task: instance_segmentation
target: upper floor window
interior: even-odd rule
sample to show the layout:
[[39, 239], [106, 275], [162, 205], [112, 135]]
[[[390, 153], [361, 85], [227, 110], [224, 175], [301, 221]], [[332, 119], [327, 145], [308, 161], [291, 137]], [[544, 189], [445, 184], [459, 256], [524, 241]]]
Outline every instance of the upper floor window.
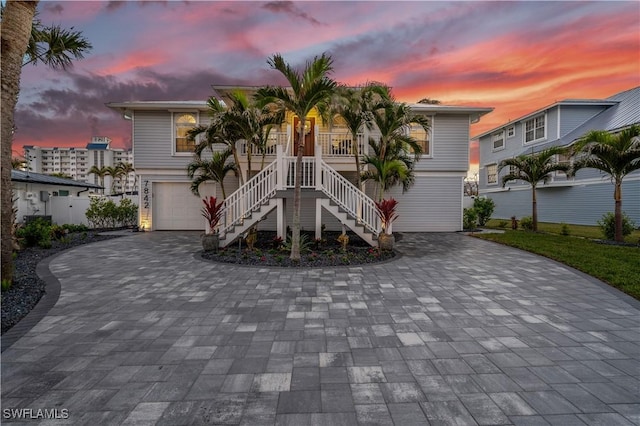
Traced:
[[545, 138], [545, 115], [540, 115], [525, 121], [525, 138], [524, 142], [529, 143], [540, 140]]
[[497, 164], [491, 164], [486, 166], [487, 178], [487, 184], [497, 184], [498, 180], [498, 175]]
[[492, 135], [492, 143], [493, 151], [504, 149], [505, 145], [504, 136], [505, 133], [501, 131]]
[[[422, 126], [416, 125], [412, 125], [409, 130], [409, 136], [416, 140], [418, 144], [422, 150], [422, 155], [426, 157], [430, 157], [432, 155], [430, 147], [431, 143], [430, 130], [428, 133]], [[409, 150], [412, 152], [414, 150]]]
[[506, 129], [507, 137], [507, 138], [511, 138], [515, 136], [515, 126], [511, 126]]
[[193, 152], [195, 145], [195, 141], [188, 141], [187, 136], [189, 131], [197, 125], [197, 118], [196, 113], [174, 113], [174, 126], [175, 148], [175, 153], [188, 152]]

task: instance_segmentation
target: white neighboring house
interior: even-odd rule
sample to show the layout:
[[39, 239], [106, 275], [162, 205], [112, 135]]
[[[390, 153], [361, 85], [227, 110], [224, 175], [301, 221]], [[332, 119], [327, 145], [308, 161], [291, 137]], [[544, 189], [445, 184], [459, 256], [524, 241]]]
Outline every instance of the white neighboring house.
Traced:
[[88, 224], [85, 213], [89, 205], [91, 192], [101, 190], [101, 186], [90, 183], [67, 179], [26, 171], [12, 170], [11, 174], [14, 204], [17, 209], [16, 218], [16, 223], [23, 223], [37, 216], [50, 216], [53, 224]]
[[[205, 101], [108, 102], [107, 107], [120, 111], [125, 119], [131, 120], [134, 159], [140, 187], [140, 226], [147, 230], [205, 230], [205, 222], [201, 215], [202, 200], [191, 193], [186, 168], [192, 157], [193, 145], [186, 141], [186, 131], [199, 124], [208, 124], [208, 109]], [[384, 196], [397, 198], [399, 217], [393, 226], [393, 231], [410, 232], [458, 231], [462, 229], [463, 182], [469, 166], [469, 126], [493, 109], [489, 108], [421, 104], [414, 104], [411, 109], [431, 119], [431, 129], [428, 134], [412, 129], [412, 135], [422, 142], [424, 154], [415, 167], [415, 183], [405, 195], [399, 187], [389, 191]], [[346, 127], [325, 122], [315, 110], [305, 120], [305, 170], [309, 172], [303, 191], [301, 229], [319, 231], [321, 223], [331, 230], [345, 225], [355, 231], [356, 218], [336, 210], [348, 208], [337, 192], [354, 192], [345, 182], [355, 180], [355, 164], [351, 151], [352, 137]], [[232, 173], [224, 180], [227, 198], [226, 235], [221, 238], [221, 244], [227, 244], [262, 218], [259, 228], [277, 230], [281, 237], [292, 216], [292, 183], [290, 169], [294, 153], [291, 133], [300, 118], [289, 112], [281, 126], [271, 132], [263, 172], [250, 181], [238, 191], [238, 180]], [[368, 151], [368, 139], [377, 135], [364, 128], [357, 141], [361, 154]], [[200, 195], [222, 197], [218, 184], [201, 184]], [[247, 169], [244, 141], [237, 141], [242, 171]], [[220, 100], [232, 89], [215, 86], [215, 90]], [[361, 211], [364, 201], [358, 201], [357, 224], [363, 220]], [[263, 193], [258, 203], [251, 204], [259, 194], [249, 193], [259, 187]], [[330, 180], [342, 188], [338, 191], [326, 188]], [[258, 155], [253, 155], [253, 170], [259, 165]], [[255, 184], [261, 175], [261, 184]]]
[[[132, 150], [128, 150], [110, 147], [111, 139], [104, 136], [95, 136], [85, 148], [73, 147], [43, 147], [27, 145], [23, 146], [26, 163], [29, 170], [38, 173], [48, 174], [57, 173], [62, 173], [69, 176], [73, 179], [82, 182], [90, 182], [100, 186], [100, 179], [89, 171], [94, 165], [99, 168], [104, 167], [114, 167], [120, 163], [133, 163], [133, 155]], [[130, 173], [126, 179], [117, 180], [114, 189], [116, 193], [129, 192], [135, 191], [136, 182], [135, 173]], [[109, 175], [104, 180], [104, 185], [108, 192], [111, 187], [112, 179]]]

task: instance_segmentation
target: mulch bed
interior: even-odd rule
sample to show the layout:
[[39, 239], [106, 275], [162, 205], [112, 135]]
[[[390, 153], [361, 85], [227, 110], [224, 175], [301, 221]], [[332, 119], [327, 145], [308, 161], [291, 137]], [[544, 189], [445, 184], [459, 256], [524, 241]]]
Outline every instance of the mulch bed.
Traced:
[[317, 267], [348, 266], [377, 263], [393, 259], [397, 254], [393, 251], [381, 251], [376, 247], [371, 247], [355, 234], [348, 232], [349, 242], [344, 250], [338, 239], [340, 232], [324, 232], [321, 239], [315, 241], [315, 233], [301, 231], [302, 246], [300, 262], [294, 262], [289, 258], [290, 252], [286, 242], [276, 239], [276, 231], [258, 231], [256, 240], [252, 251], [247, 245], [245, 240], [233, 243], [229, 246], [221, 249], [217, 252], [201, 252], [201, 258], [211, 261], [244, 265], [278, 267]]

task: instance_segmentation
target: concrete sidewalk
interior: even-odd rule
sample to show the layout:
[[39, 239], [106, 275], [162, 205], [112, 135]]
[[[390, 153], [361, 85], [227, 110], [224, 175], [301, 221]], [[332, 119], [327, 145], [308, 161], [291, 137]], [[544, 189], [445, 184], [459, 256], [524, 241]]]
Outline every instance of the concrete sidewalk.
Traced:
[[459, 234], [404, 234], [397, 246], [404, 256], [391, 262], [372, 266], [319, 269], [258, 268], [208, 263], [194, 255], [200, 250], [198, 233], [143, 233], [80, 247], [60, 255], [49, 266], [61, 285], [60, 297], [47, 316], [2, 354], [2, 423], [11, 423], [6, 409], [46, 409], [67, 419], [30, 421], [26, 423], [65, 424], [189, 425], [194, 424], [293, 425], [594, 425], [640, 425], [640, 303], [619, 292], [548, 259]]

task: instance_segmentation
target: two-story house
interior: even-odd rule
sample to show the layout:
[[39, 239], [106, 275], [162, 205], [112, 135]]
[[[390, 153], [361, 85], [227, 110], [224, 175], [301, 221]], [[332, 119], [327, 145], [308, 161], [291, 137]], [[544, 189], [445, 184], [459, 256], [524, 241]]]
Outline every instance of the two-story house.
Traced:
[[[115, 102], [106, 104], [132, 122], [132, 133], [134, 166], [139, 177], [140, 209], [140, 226], [147, 230], [204, 230], [205, 224], [201, 214], [202, 200], [191, 193], [186, 168], [192, 157], [193, 145], [187, 141], [186, 132], [194, 126], [210, 122], [206, 101]], [[398, 219], [394, 224], [394, 231], [458, 231], [462, 229], [463, 180], [469, 167], [469, 125], [493, 109], [476, 107], [415, 104], [413, 110], [430, 118], [431, 128], [428, 133], [415, 128], [407, 130], [422, 143], [424, 154], [415, 167], [415, 183], [406, 194], [396, 187], [385, 195], [399, 200]], [[345, 226], [354, 229], [356, 225], [376, 227], [375, 207], [369, 197], [361, 198], [355, 186], [355, 163], [351, 148], [356, 142], [362, 154], [368, 153], [368, 137], [376, 137], [376, 132], [363, 128], [355, 142], [346, 127], [339, 122], [328, 123], [314, 110], [304, 121], [305, 139], [304, 176], [301, 225], [303, 229], [318, 232], [322, 224], [329, 230], [338, 230]], [[225, 231], [232, 240], [258, 220], [260, 229], [272, 229], [281, 234], [292, 219], [293, 175], [296, 152], [293, 131], [301, 119], [288, 112], [282, 125], [270, 133], [264, 169], [238, 189], [238, 178], [230, 174], [225, 181], [227, 214], [224, 222], [233, 224]], [[222, 196], [218, 184], [208, 183], [200, 187], [201, 196]], [[241, 170], [246, 170], [246, 148], [243, 141], [237, 141]], [[223, 101], [230, 88], [214, 86], [215, 95]], [[253, 155], [252, 168], [256, 172], [260, 163]]]
[[[479, 139], [480, 153], [479, 193], [494, 200], [496, 207], [493, 217], [507, 219], [514, 216], [518, 218], [531, 215], [531, 189], [529, 184], [521, 181], [512, 181], [502, 187], [502, 177], [510, 171], [506, 168], [499, 172], [498, 167], [502, 160], [524, 154], [533, 153], [552, 146], [569, 146], [591, 130], [603, 130], [615, 133], [640, 122], [640, 86], [603, 99], [566, 99], [532, 112], [506, 124], [488, 131], [474, 138]], [[537, 193], [538, 219], [543, 222], [595, 225], [604, 213], [614, 211], [614, 187], [609, 177], [594, 169], [583, 169], [576, 174], [575, 178], [569, 179], [564, 173], [558, 172], [545, 184], [540, 182]], [[636, 223], [640, 223], [640, 172], [636, 171], [624, 178], [622, 191], [623, 199], [622, 208]], [[556, 161], [571, 161], [566, 156]]]

